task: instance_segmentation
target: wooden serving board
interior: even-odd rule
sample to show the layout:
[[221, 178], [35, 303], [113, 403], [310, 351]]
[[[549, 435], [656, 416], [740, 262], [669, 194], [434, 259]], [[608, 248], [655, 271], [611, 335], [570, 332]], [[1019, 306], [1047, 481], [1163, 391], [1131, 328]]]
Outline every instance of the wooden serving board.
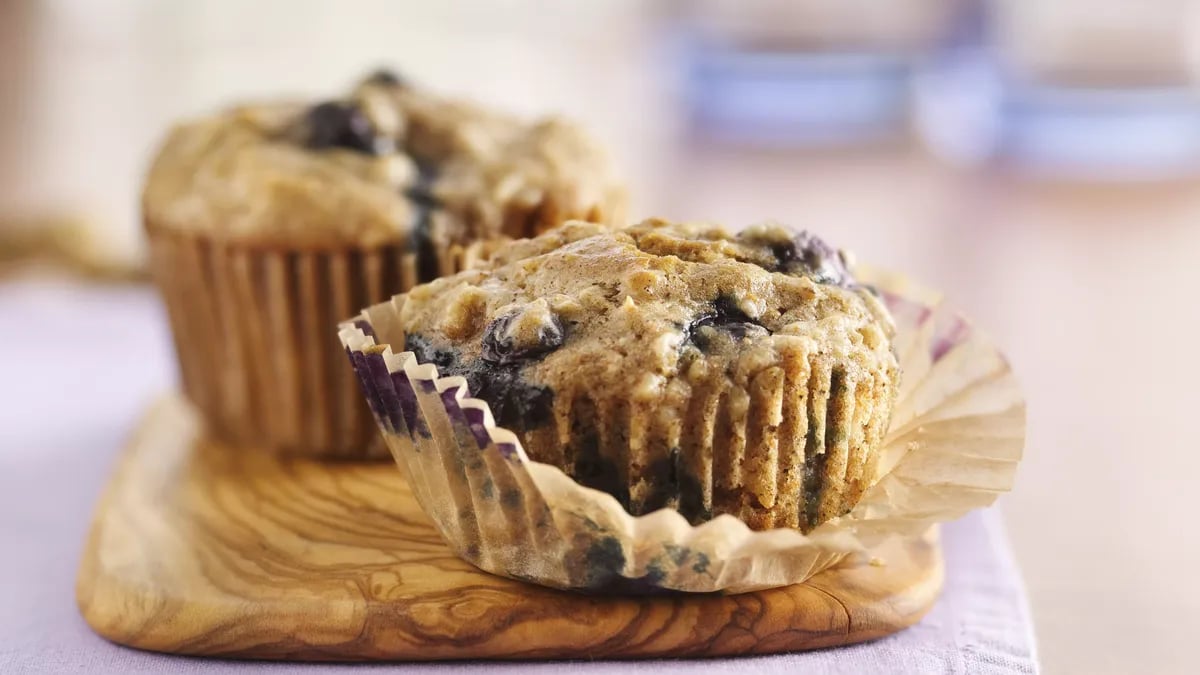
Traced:
[[77, 602], [89, 626], [109, 640], [138, 648], [182, 654], [301, 660], [406, 660], [706, 656], [789, 651], [854, 643], [886, 635], [915, 623], [932, 605], [941, 587], [943, 569], [936, 536], [894, 543], [876, 552], [887, 564], [873, 564], [864, 556], [823, 573], [804, 585], [734, 596], [594, 597], [547, 589], [486, 574], [453, 556], [421, 511], [397, 468], [391, 464], [335, 464], [280, 460], [252, 450], [238, 450], [203, 439], [195, 414], [177, 397], [166, 398], [151, 409], [125, 451], [96, 513], [77, 581]]

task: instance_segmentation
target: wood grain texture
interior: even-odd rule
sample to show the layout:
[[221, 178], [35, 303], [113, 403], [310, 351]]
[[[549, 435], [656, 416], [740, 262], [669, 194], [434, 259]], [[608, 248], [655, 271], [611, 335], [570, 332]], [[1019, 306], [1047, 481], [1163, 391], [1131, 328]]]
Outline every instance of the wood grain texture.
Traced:
[[77, 601], [87, 624], [107, 639], [134, 647], [172, 653], [278, 659], [333, 660], [700, 656], [789, 651], [853, 643], [889, 634], [915, 623], [932, 605], [942, 585], [942, 562], [935, 536], [895, 543], [875, 553], [886, 564], [871, 564], [865, 556], [823, 573], [804, 585], [734, 596], [593, 597], [547, 589], [485, 574], [452, 555], [421, 511], [398, 470], [391, 464], [330, 464], [273, 458], [262, 452], [242, 452], [203, 439], [195, 416], [178, 397], [170, 397], [153, 406], [131, 441], [97, 510], [77, 581]]

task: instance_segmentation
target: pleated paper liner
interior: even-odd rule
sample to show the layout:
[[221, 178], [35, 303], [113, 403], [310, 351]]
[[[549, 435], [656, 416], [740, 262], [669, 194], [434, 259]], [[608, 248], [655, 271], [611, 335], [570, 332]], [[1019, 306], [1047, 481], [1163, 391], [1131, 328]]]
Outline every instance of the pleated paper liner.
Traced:
[[[686, 386], [639, 386], [634, 376], [625, 397], [598, 396], [587, 381], [558, 383], [545, 424], [521, 437], [527, 454], [536, 461], [575, 469], [566, 472], [583, 484], [613, 494], [631, 514], [645, 514], [663, 507], [677, 509], [690, 523], [710, 519], [713, 513], [729, 513], [756, 529], [796, 527], [807, 532], [810, 524], [843, 514], [858, 500], [874, 472], [876, 453], [863, 452], [864, 447], [879, 447], [895, 395], [895, 365], [890, 356], [864, 349], [853, 356], [855, 368], [814, 348], [816, 343], [799, 337], [775, 340], [776, 366], [751, 365], [754, 371], [727, 374], [724, 369], [691, 369]], [[727, 386], [730, 379], [745, 383], [744, 387]]]
[[[345, 366], [345, 353], [328, 327], [366, 305], [407, 289], [418, 283], [416, 257], [399, 245], [352, 249], [287, 250], [223, 243], [162, 228], [148, 227], [151, 271], [165, 301], [180, 366], [183, 391], [203, 414], [213, 434], [233, 442], [289, 454], [343, 458], [384, 457], [388, 456], [352, 373]], [[442, 251], [436, 264], [440, 274], [451, 274], [472, 264], [478, 253], [475, 247]]]
[[674, 591], [739, 593], [802, 582], [852, 553], [867, 551], [891, 536], [918, 536], [937, 523], [955, 519], [970, 510], [987, 506], [1011, 487], [1024, 442], [1024, 401], [1007, 363], [996, 347], [935, 295], [899, 276], [859, 269], [859, 277], [879, 288], [899, 327], [895, 345], [903, 372], [898, 397], [873, 480], [854, 510], [805, 534], [789, 529], [754, 531], [728, 514], [694, 527], [678, 512], [666, 509], [634, 518], [610, 495], [578, 484], [554, 466], [530, 461], [513, 433], [496, 426], [486, 403], [470, 398], [463, 377], [439, 377], [435, 365], [418, 363], [410, 352], [396, 354], [374, 336], [395, 336], [396, 303], [371, 306], [355, 320], [341, 325], [339, 334], [392, 454], [404, 470], [421, 505], [457, 554], [486, 571], [553, 587], [600, 592], [639, 593]]

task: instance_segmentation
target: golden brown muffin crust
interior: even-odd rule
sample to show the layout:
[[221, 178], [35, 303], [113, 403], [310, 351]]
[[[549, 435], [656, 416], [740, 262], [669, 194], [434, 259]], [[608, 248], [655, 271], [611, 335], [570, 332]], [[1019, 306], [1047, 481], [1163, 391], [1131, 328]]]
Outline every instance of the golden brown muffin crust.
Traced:
[[152, 164], [142, 198], [146, 224], [249, 244], [286, 242], [296, 246], [348, 245], [367, 246], [407, 241], [420, 235], [423, 207], [431, 205], [435, 243], [443, 247], [482, 239], [530, 236], [570, 218], [619, 219], [624, 200], [606, 154], [577, 127], [556, 118], [527, 122], [463, 102], [438, 97], [389, 77], [374, 76], [361, 83], [345, 98], [311, 106], [296, 102], [241, 106], [173, 128]]

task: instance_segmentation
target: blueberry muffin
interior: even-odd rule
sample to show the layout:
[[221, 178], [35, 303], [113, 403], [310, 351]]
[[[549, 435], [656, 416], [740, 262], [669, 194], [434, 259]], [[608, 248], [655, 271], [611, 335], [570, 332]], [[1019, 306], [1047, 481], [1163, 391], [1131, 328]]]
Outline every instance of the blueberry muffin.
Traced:
[[619, 220], [624, 200], [604, 153], [575, 127], [555, 118], [529, 123], [470, 104], [437, 97], [386, 71], [361, 81], [346, 97], [314, 104], [291, 102], [241, 106], [173, 128], [153, 160], [143, 193], [144, 224], [150, 241], [152, 274], [164, 295], [176, 343], [185, 393], [205, 415], [212, 430], [228, 440], [286, 453], [344, 457], [384, 455], [331, 326], [364, 306], [469, 265], [476, 258], [508, 238], [532, 236], [571, 217], [610, 222]]
[[635, 516], [669, 506], [695, 523], [730, 513], [756, 529], [790, 527], [806, 531], [851, 509], [874, 479], [878, 450], [893, 407], [898, 377], [890, 317], [871, 289], [856, 283], [843, 256], [815, 236], [771, 224], [753, 226], [735, 235], [718, 227], [650, 220], [620, 231], [580, 221], [509, 246], [479, 267], [417, 287], [392, 301], [398, 316], [377, 336], [380, 343], [399, 344], [446, 375], [464, 375], [472, 395], [489, 403], [497, 424], [516, 433], [533, 460], [556, 465], [579, 482], [612, 494]]

